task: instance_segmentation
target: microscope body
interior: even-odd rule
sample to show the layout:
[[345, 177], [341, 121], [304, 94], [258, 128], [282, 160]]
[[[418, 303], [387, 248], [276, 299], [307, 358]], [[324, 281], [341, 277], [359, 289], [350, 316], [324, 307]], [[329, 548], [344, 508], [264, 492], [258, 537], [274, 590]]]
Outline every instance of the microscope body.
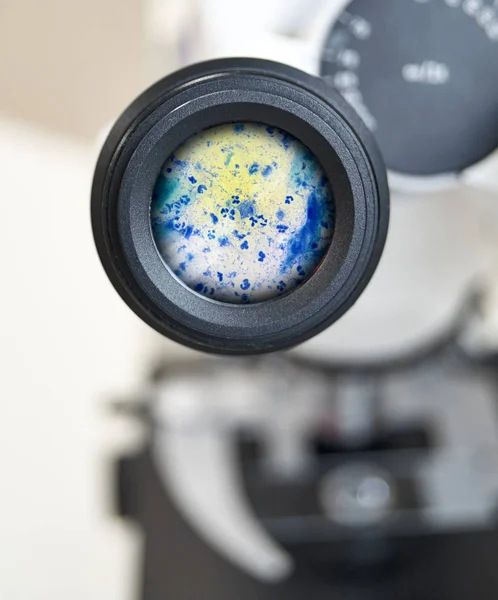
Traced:
[[[144, 535], [141, 600], [184, 599], [313, 599], [376, 600], [382, 598], [465, 600], [471, 597], [494, 600], [497, 586], [498, 421], [496, 417], [498, 349], [498, 156], [496, 152], [453, 173], [401, 172], [387, 164], [391, 193], [390, 230], [379, 266], [357, 303], [332, 327], [286, 353], [265, 359], [204, 359], [181, 364], [159, 363], [140, 397], [122, 406], [139, 410], [147, 433], [142, 450], [116, 461], [116, 512], [138, 524]], [[339, 71], [326, 74], [357, 109], [361, 87], [354, 83], [358, 57], [349, 47], [337, 52], [345, 24], [358, 40], [370, 40], [369, 21], [358, 13], [371, 4], [361, 1], [259, 3], [267, 11], [211, 0], [202, 4], [199, 20], [203, 58], [231, 55], [264, 56], [318, 74], [324, 57], [345, 62]], [[409, 84], [435, 92], [442, 72], [422, 61], [417, 69], [399, 71], [411, 74]], [[487, 35], [493, 35], [493, 24], [481, 10], [474, 16]], [[254, 35], [242, 37], [233, 22], [240, 14]], [[403, 0], [412, 12], [437, 3]], [[385, 96], [390, 93], [381, 68], [377, 86]], [[463, 11], [470, 18], [471, 3], [445, 2]], [[455, 22], [468, 26], [461, 13]]]
[[[168, 597], [203, 598], [297, 598], [304, 595], [321, 600], [333, 594], [354, 598], [406, 597], [410, 598], [467, 599], [473, 593], [492, 600], [497, 583], [492, 566], [498, 550], [496, 511], [498, 504], [498, 429], [496, 415], [497, 384], [493, 369], [477, 366], [449, 344], [434, 354], [400, 365], [396, 372], [333, 370], [291, 358], [245, 364], [214, 360], [187, 365], [157, 369], [144, 404], [151, 433], [140, 452], [121, 458], [116, 465], [117, 513], [137, 523], [145, 537], [141, 591], [143, 600], [157, 600]], [[225, 395], [234, 381], [241, 386], [238, 394]]]

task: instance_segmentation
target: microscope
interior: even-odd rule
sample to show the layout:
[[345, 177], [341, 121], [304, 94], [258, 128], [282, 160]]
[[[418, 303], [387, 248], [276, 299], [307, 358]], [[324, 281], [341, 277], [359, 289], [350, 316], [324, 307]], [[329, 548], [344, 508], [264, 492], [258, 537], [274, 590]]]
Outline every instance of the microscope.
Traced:
[[[440, 600], [495, 599], [498, 582], [494, 561], [498, 554], [497, 282], [498, 228], [498, 6], [482, 0], [339, 0], [332, 2], [273, 4], [259, 23], [247, 12], [247, 27], [259, 27], [259, 48], [246, 41], [245, 53], [279, 60], [284, 53], [294, 67], [236, 59], [192, 67], [157, 84], [129, 109], [107, 141], [97, 167], [92, 203], [94, 232], [104, 266], [120, 295], [145, 321], [163, 333], [194, 348], [226, 355], [179, 362], [158, 360], [138, 397], [123, 400], [116, 407], [141, 420], [148, 433], [143, 448], [116, 461], [116, 513], [137, 523], [144, 535], [143, 568], [138, 596], [143, 600], [182, 599], [375, 599]], [[309, 200], [326, 176], [331, 191], [321, 185], [321, 205], [334, 207], [320, 214], [320, 227], [305, 231], [316, 252], [293, 248], [299, 268], [260, 271], [259, 252], [279, 258], [280, 247], [270, 245], [268, 231], [288, 233], [286, 253], [304, 229], [298, 222], [301, 196], [306, 224], [311, 221]], [[254, 192], [263, 196], [273, 174], [288, 169], [292, 176], [271, 191], [282, 196], [285, 219], [251, 208], [237, 171], [244, 167], [263, 184]], [[215, 54], [236, 54], [234, 34], [221, 35], [234, 20], [227, 5], [214, 0], [203, 5], [213, 24], [205, 30]], [[205, 194], [211, 199], [227, 193], [231, 203], [203, 216], [191, 213], [192, 193]], [[249, 267], [224, 254], [236, 240], [255, 248]], [[212, 251], [198, 262], [195, 230]], [[156, 282], [159, 256], [168, 267], [168, 283]], [[318, 278], [335, 256], [337, 268]], [[293, 67], [321, 76], [323, 85]], [[338, 239], [344, 240], [345, 254], [336, 253]], [[223, 165], [237, 184], [223, 180]], [[291, 213], [283, 198], [297, 198]], [[175, 142], [161, 147], [162, 134]], [[346, 195], [351, 211], [338, 198]], [[218, 126], [232, 123], [229, 133]]]

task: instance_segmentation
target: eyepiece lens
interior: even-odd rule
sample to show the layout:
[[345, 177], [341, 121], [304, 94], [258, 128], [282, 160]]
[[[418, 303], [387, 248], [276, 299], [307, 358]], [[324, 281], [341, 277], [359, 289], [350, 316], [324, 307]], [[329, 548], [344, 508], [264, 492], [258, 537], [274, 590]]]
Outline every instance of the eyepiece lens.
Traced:
[[294, 136], [280, 129], [258, 123], [229, 123], [207, 129], [193, 135], [166, 160], [155, 186], [151, 206], [151, 225], [156, 247], [164, 262], [184, 284], [199, 294], [218, 301], [235, 304], [263, 302], [291, 292], [304, 283], [318, 267], [331, 243], [334, 230], [334, 202], [330, 184], [316, 156]]

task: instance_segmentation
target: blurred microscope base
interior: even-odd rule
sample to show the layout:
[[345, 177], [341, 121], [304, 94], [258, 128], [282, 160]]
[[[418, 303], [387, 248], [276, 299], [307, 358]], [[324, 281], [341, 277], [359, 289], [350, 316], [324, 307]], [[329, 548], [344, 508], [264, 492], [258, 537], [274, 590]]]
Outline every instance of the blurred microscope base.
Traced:
[[145, 423], [148, 434], [142, 447], [117, 459], [115, 477], [116, 513], [138, 525], [144, 538], [140, 600], [279, 600], [331, 600], [446, 600], [496, 600], [498, 585], [498, 436], [496, 362], [472, 358], [455, 338], [428, 353], [395, 365], [371, 369], [324, 365], [287, 355], [251, 360], [202, 360], [196, 364], [158, 365], [141, 397], [118, 405]]
[[395, 556], [381, 569], [367, 567], [350, 571], [348, 567], [340, 568], [340, 558], [348, 548], [343, 542], [327, 543], [327, 551], [336, 556], [337, 564], [333, 569], [327, 564], [307, 566], [307, 557], [320, 551], [319, 544], [302, 544], [291, 549], [298, 565], [293, 574], [281, 584], [267, 584], [257, 581], [226, 561], [199, 538], [179, 514], [159, 479], [150, 451], [143, 452], [121, 460], [118, 465], [119, 510], [122, 515], [136, 521], [143, 531], [145, 540], [141, 599], [146, 600], [164, 600], [170, 598], [185, 600], [234, 600], [276, 599], [299, 600], [304, 597], [322, 600], [337, 598], [344, 600], [384, 600], [389, 597], [398, 600], [467, 600], [472, 597], [481, 600], [495, 600], [498, 587], [498, 530], [440, 535], [419, 538], [414, 542], [412, 537], [397, 539]]

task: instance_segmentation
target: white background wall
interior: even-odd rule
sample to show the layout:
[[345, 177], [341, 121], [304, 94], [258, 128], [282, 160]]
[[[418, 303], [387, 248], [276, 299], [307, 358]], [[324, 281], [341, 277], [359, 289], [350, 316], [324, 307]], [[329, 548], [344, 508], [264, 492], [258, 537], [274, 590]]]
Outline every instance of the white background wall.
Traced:
[[106, 406], [112, 396], [130, 391], [141, 378], [150, 339], [155, 339], [119, 298], [105, 276], [93, 245], [89, 213], [89, 195], [95, 148], [41, 133], [31, 127], [0, 120], [0, 255], [1, 259], [0, 346], [0, 600], [125, 600], [132, 597], [139, 537], [110, 515], [109, 460], [118, 449], [133, 442], [134, 432], [111, 417]]

